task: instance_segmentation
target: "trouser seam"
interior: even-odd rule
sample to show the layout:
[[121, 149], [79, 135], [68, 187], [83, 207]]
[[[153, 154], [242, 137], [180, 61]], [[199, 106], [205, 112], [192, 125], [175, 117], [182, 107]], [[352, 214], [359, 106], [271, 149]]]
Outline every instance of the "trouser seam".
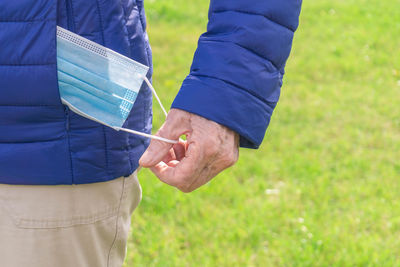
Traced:
[[122, 183], [122, 189], [121, 196], [119, 202], [117, 213], [116, 222], [115, 233], [114, 238], [111, 245], [107, 258], [107, 267], [110, 267], [112, 252], [114, 247], [116, 243], [117, 238], [119, 233], [119, 225], [120, 211], [123, 200], [125, 193], [125, 186], [126, 178], [123, 178]]

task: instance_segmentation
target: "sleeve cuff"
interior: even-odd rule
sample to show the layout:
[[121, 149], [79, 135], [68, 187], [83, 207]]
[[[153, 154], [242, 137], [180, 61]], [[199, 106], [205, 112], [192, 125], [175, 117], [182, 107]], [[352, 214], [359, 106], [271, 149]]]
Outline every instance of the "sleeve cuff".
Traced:
[[215, 78], [200, 76], [189, 75], [183, 83], [181, 88], [172, 105], [173, 108], [184, 110], [195, 114], [216, 122], [227, 127], [236, 132], [240, 135], [240, 146], [248, 148], [258, 148], [263, 139], [276, 103], [265, 102], [248, 92], [235, 86]]

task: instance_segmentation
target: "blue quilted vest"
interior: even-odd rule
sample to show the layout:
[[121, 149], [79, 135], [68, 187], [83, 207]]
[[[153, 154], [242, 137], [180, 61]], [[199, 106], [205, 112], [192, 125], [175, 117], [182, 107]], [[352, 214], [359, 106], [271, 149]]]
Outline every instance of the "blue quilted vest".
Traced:
[[[138, 159], [150, 142], [143, 138], [116, 131], [86, 119], [72, 112], [65, 106], [61, 104], [58, 88], [56, 58], [56, 24], [151, 67], [151, 52], [145, 30], [146, 24], [142, 0], [19, 0], [17, 1], [0, 1], [0, 183], [33, 185], [38, 184], [54, 185], [59, 184], [76, 184], [100, 182], [131, 174], [138, 166]], [[151, 93], [147, 87], [143, 87], [124, 127], [146, 132], [151, 132]], [[152, 72], [150, 68], [149, 78]]]

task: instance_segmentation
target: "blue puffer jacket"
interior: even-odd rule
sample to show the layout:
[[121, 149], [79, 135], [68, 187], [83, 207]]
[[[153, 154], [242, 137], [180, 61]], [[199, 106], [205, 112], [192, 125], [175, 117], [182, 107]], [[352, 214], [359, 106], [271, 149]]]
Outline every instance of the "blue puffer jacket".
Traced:
[[[142, 0], [19, 0], [15, 1], [0, 1], [0, 183], [15, 184], [75, 184], [100, 182], [131, 174], [137, 167], [139, 158], [150, 142], [146, 139], [113, 130], [74, 114], [61, 104], [58, 88], [56, 65], [56, 24], [61, 26], [151, 67], [151, 54], [146, 32], [146, 24]], [[195, 113], [230, 127], [241, 135], [241, 146], [257, 148], [260, 144], [279, 96], [284, 66], [289, 54], [294, 31], [298, 24], [301, 0], [211, 0], [208, 31], [201, 37], [191, 70], [172, 106]], [[146, 132], [151, 132], [151, 92], [144, 85], [124, 127]]]

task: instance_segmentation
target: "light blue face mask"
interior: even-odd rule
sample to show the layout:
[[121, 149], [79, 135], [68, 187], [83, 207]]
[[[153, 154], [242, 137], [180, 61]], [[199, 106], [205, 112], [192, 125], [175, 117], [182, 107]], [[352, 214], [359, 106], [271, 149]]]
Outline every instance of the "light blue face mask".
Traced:
[[177, 141], [171, 140], [156, 136], [151, 135], [122, 127], [130, 112], [136, 99], [142, 84], [144, 80], [152, 91], [166, 116], [167, 113], [151, 84], [146, 77], [149, 68], [148, 67], [126, 57], [98, 44], [60, 27], [57, 27], [57, 60], [59, 89], [62, 102], [77, 114], [110, 127], [118, 131], [120, 130], [170, 143], [177, 143]]

